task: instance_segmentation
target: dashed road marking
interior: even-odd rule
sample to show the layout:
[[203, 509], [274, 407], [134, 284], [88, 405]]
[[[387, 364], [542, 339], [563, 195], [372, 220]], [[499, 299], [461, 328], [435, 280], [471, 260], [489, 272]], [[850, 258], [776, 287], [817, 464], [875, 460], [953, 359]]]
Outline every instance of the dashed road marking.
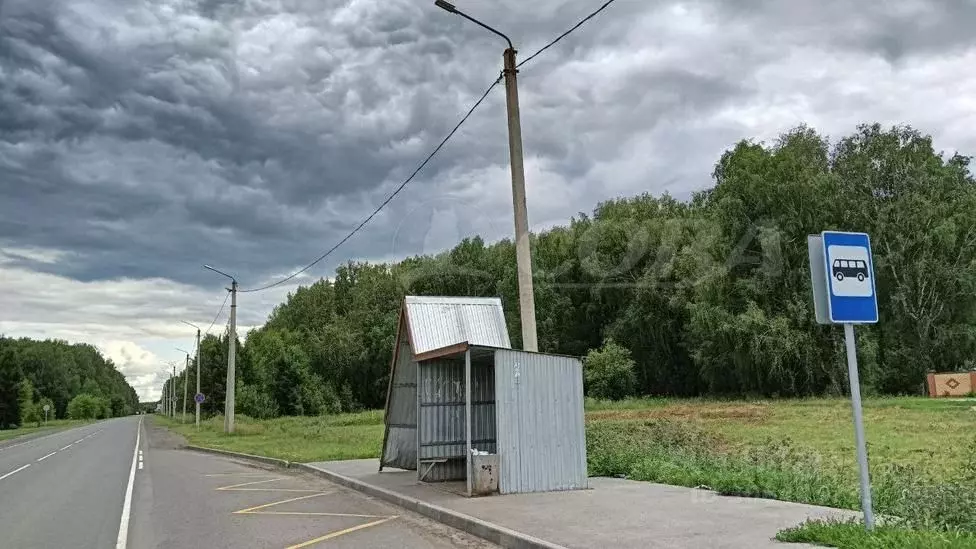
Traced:
[[290, 546], [286, 549], [298, 549], [354, 532], [360, 530], [380, 525], [399, 517], [393, 516], [338, 531], [298, 544]]
[[73, 446], [73, 442], [72, 444], [68, 444], [67, 446], [63, 447], [57, 451], [64, 451], [68, 449]]
[[144, 466], [143, 457], [143, 451], [139, 449], [138, 456], [138, 470], [142, 470]]
[[10, 472], [5, 474], [2, 476], [0, 476], [0, 480], [3, 480], [31, 466], [29, 465], [31, 464], [27, 464], [23, 466]]
[[56, 454], [57, 452], [58, 451], [54, 451], [36, 460], [38, 462], [40, 462]]
[[116, 549], [126, 549], [128, 534], [128, 529], [133, 491], [137, 462], [143, 418], [140, 417], [137, 427], [137, 435], [134, 448], [132, 465], [131, 466], [120, 519], [120, 525], [116, 545]]

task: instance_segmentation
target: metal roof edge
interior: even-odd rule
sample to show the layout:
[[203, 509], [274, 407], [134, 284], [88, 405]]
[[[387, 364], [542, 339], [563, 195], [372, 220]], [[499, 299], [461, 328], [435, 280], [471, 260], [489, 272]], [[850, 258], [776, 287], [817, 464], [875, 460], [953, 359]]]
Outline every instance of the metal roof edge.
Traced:
[[501, 306], [502, 302], [500, 297], [478, 297], [456, 296], [405, 296], [404, 298], [406, 305], [415, 304], [469, 304], [492, 305], [497, 305]]
[[541, 355], [574, 359], [582, 361], [583, 356], [568, 355], [556, 353], [550, 353], [509, 348], [485, 345], [472, 344], [468, 342], [461, 342], [425, 352], [419, 355], [414, 356], [414, 361], [422, 361], [454, 355], [462, 354], [468, 350], [477, 350], [482, 349], [496, 351], [511, 351], [536, 355]]

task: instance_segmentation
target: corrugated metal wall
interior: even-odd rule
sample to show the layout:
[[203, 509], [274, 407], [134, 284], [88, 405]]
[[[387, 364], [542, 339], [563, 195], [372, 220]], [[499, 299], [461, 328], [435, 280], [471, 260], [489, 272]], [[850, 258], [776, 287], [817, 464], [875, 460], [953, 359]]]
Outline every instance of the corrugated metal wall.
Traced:
[[[460, 358], [438, 359], [420, 362], [418, 372], [419, 406], [419, 444], [420, 460], [431, 458], [462, 458], [435, 465], [423, 480], [430, 481], [466, 479], [466, 463], [465, 416], [464, 359]], [[496, 449], [494, 370], [493, 363], [488, 359], [472, 360], [472, 448], [494, 453]]]
[[398, 362], [395, 368], [392, 391], [388, 405], [386, 444], [383, 453], [382, 465], [411, 470], [417, 468], [417, 364], [413, 362], [407, 338], [402, 336], [398, 358]]
[[415, 355], [461, 343], [506, 348], [511, 347], [500, 298], [463, 298], [406, 296], [405, 300], [406, 314], [410, 327], [413, 349]]
[[494, 356], [496, 385], [498, 451], [500, 459], [499, 489], [502, 494], [580, 489], [587, 488], [587, 473], [583, 402], [582, 367], [580, 359], [510, 350], [497, 350]]

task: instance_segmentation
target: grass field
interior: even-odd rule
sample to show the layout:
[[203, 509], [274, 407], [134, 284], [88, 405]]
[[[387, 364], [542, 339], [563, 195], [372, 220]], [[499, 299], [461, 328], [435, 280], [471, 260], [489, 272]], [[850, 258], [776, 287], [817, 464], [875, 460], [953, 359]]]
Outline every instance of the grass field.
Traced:
[[[856, 476], [854, 440], [850, 401], [846, 399], [820, 399], [764, 401], [708, 401], [648, 399], [614, 402], [587, 402], [587, 421], [590, 426], [651, 420], [667, 420], [681, 422], [715, 436], [726, 449], [745, 450], [764, 446], [771, 442], [788, 442], [799, 450], [808, 450], [821, 459], [832, 462]], [[939, 400], [916, 398], [883, 398], [864, 400], [865, 421], [870, 457], [874, 465], [889, 464], [920, 466], [934, 478], [941, 478], [961, 464], [966, 455], [967, 448], [976, 438], [976, 400]]]
[[62, 430], [88, 423], [90, 422], [86, 420], [50, 420], [46, 424], [42, 423], [41, 427], [30, 426], [9, 430], [0, 430], [0, 441], [2, 441], [33, 433]]
[[230, 436], [223, 433], [223, 416], [202, 421], [199, 430], [193, 423], [193, 416], [188, 414], [186, 424], [164, 416], [153, 416], [153, 420], [183, 435], [191, 444], [267, 456], [299, 462], [322, 461], [378, 457], [383, 435], [383, 411], [367, 411], [362, 413], [314, 417], [286, 417], [260, 421], [238, 415], [235, 419], [235, 434]]
[[[617, 476], [689, 487], [706, 486], [723, 494], [763, 497], [853, 509], [860, 508], [850, 403], [845, 399], [727, 401], [707, 400], [637, 399], [617, 402], [586, 401], [588, 461], [591, 476]], [[932, 547], [973, 547], [976, 540], [976, 416], [976, 401], [911, 398], [882, 398], [865, 400], [865, 418], [876, 512], [899, 519], [898, 525], [887, 527], [870, 536], [861, 535], [851, 524], [810, 524], [781, 534], [783, 541], [810, 541], [843, 548]], [[200, 429], [165, 418], [156, 418], [181, 433], [193, 444], [276, 457], [293, 461], [315, 461], [379, 457], [384, 421], [381, 410], [311, 418], [282, 418], [260, 421], [238, 416], [236, 435], [222, 434], [222, 418], [207, 420]]]
[[[722, 451], [747, 451], [770, 443], [787, 441], [799, 450], [808, 450], [823, 460], [834, 463], [856, 475], [850, 403], [844, 399], [742, 401], [642, 399], [614, 402], [586, 401], [588, 431], [594, 432], [608, 426], [641, 424], [661, 419], [683, 425], [713, 436]], [[316, 461], [378, 457], [383, 434], [383, 418], [381, 411], [317, 417], [289, 417], [258, 421], [237, 415], [237, 432], [233, 437], [222, 434], [222, 416], [205, 420], [199, 432], [192, 424], [192, 416], [183, 424], [160, 416], [156, 418], [185, 436], [194, 444], [257, 453], [294, 461]], [[941, 478], [962, 464], [969, 444], [976, 440], [976, 401], [938, 400], [911, 398], [865, 400], [865, 419], [871, 459], [875, 466], [883, 463], [923, 467], [933, 478]]]

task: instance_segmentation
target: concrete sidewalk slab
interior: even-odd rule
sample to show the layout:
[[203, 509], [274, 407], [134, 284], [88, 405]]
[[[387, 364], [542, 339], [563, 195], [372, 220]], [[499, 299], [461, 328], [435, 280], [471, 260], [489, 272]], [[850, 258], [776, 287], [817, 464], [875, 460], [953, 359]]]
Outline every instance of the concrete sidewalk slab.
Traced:
[[[563, 547], [573, 549], [611, 546], [622, 549], [696, 549], [705, 547], [720, 549], [776, 549], [810, 547], [797, 544], [782, 544], [772, 539], [779, 530], [813, 519], [833, 518], [844, 519], [856, 516], [854, 512], [764, 499], [719, 496], [714, 492], [620, 479], [590, 478], [590, 490], [471, 498], [459, 496], [432, 484], [417, 483], [415, 471], [386, 470], [379, 474], [377, 461], [371, 459], [305, 464], [308, 468], [355, 488], [408, 507], [435, 518], [440, 514], [451, 525], [484, 537], [484, 528], [497, 527], [500, 532], [519, 535], [488, 539], [506, 547]], [[472, 528], [483, 532], [474, 532], [464, 526], [467, 521]], [[421, 508], [430, 506], [430, 514]]]

